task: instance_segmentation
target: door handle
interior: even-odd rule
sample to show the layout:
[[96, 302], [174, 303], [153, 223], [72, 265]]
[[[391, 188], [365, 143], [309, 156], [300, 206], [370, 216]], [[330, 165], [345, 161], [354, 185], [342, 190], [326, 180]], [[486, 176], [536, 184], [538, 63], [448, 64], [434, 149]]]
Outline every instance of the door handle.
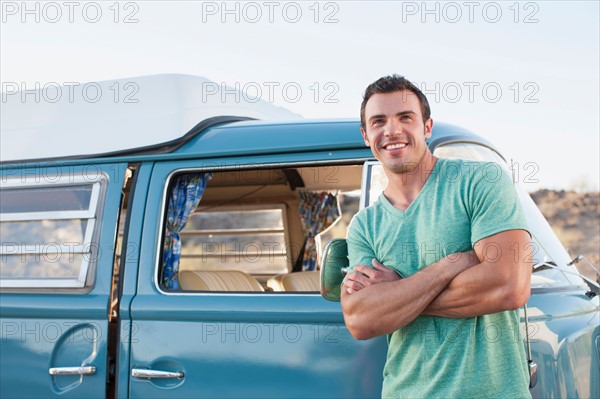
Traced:
[[49, 374], [52, 375], [92, 375], [96, 373], [96, 367], [92, 365], [93, 366], [70, 367], [55, 367], [49, 369]]
[[131, 372], [132, 377], [142, 379], [155, 379], [178, 378], [182, 378], [186, 375], [182, 372], [173, 372], [157, 370], [145, 369], [137, 369], [133, 368]]

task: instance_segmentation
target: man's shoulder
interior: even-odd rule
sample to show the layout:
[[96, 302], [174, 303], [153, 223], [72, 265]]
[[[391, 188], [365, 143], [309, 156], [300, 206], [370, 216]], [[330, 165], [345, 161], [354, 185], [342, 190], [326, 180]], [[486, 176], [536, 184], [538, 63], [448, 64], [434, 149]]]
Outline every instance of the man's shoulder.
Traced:
[[494, 162], [488, 161], [480, 161], [461, 159], [449, 159], [441, 158], [437, 160], [440, 164], [440, 170], [444, 173], [448, 174], [459, 171], [463, 173], [460, 174], [466, 176], [472, 175], [471, 176], [482, 172], [486, 169], [492, 168], [496, 168], [501, 169], [500, 165]]
[[353, 216], [353, 221], [364, 221], [368, 219], [376, 212], [376, 208], [379, 201], [377, 201], [371, 205], [360, 210]]
[[354, 228], [363, 228], [367, 225], [367, 221], [376, 219], [378, 213], [384, 211], [381, 198], [377, 198], [379, 199], [369, 206], [362, 209], [354, 215], [349, 226], [349, 229]]
[[508, 176], [501, 166], [495, 162], [485, 161], [478, 161], [459, 159], [439, 159], [440, 164], [438, 170], [439, 179], [446, 182], [456, 183], [461, 182], [467, 184], [477, 182], [497, 182], [504, 177]]

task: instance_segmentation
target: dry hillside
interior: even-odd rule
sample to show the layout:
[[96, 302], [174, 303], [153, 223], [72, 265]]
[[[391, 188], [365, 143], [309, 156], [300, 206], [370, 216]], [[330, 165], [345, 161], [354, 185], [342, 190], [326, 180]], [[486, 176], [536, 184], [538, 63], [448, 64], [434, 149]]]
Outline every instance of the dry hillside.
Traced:
[[[530, 194], [565, 247], [573, 257], [583, 254], [597, 269], [600, 265], [600, 193], [596, 192], [588, 193], [578, 193], [570, 191], [557, 191], [542, 189]], [[594, 275], [587, 266], [584, 266], [585, 260], [578, 263], [578, 269], [589, 277]]]

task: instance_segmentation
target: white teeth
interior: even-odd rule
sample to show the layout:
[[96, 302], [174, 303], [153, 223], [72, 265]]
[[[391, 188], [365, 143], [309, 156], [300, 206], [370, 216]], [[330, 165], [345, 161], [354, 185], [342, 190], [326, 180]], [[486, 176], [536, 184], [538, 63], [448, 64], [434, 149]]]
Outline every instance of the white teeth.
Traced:
[[407, 145], [403, 143], [401, 144], [393, 144], [386, 146], [386, 149], [391, 150], [401, 148], [403, 148]]

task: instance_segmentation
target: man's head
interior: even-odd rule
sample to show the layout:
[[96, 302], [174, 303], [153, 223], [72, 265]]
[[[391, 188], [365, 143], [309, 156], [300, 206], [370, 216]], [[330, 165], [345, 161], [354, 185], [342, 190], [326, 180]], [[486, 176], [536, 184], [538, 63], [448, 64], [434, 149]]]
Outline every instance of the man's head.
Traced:
[[397, 75], [393, 75], [379, 79], [366, 89], [365, 98], [361, 107], [361, 131], [366, 145], [370, 147], [374, 155], [382, 164], [385, 170], [395, 174], [414, 173], [422, 162], [430, 160], [432, 155], [426, 143], [426, 139], [430, 137], [433, 125], [427, 100], [420, 90], [406, 79]]
[[404, 91], [411, 92], [416, 95], [419, 101], [424, 124], [430, 118], [431, 114], [430, 107], [427, 99], [420, 89], [404, 77], [396, 74], [383, 77], [372, 83], [366, 88], [360, 110], [361, 122], [361, 127], [365, 130], [365, 108], [368, 101], [374, 94], [381, 93], [391, 93], [397, 91]]

